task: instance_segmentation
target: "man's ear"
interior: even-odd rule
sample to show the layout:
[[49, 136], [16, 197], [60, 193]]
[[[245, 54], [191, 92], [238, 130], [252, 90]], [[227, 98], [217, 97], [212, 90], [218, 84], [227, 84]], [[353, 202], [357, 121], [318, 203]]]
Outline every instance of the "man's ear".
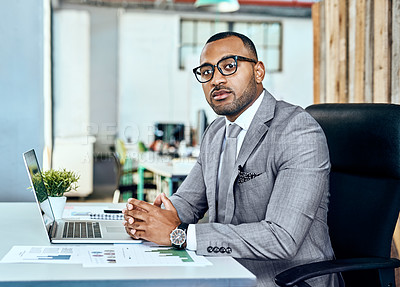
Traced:
[[257, 84], [261, 84], [265, 76], [265, 67], [263, 62], [260, 61], [256, 63], [254, 69], [255, 75], [255, 79]]

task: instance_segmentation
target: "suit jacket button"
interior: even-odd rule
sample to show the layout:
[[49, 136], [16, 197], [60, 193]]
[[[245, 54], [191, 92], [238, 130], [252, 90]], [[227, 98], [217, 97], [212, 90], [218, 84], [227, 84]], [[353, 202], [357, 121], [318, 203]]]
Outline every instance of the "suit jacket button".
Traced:
[[216, 245], [213, 249], [214, 254], [215, 253], [218, 253], [219, 251], [219, 249]]
[[226, 248], [226, 253], [229, 254], [232, 252], [232, 249], [229, 247]]
[[220, 253], [225, 253], [226, 251], [227, 250], [223, 247], [222, 247], [219, 249]]
[[210, 247], [207, 247], [207, 250], [210, 254], [213, 250], [213, 247], [212, 246], [208, 246]]

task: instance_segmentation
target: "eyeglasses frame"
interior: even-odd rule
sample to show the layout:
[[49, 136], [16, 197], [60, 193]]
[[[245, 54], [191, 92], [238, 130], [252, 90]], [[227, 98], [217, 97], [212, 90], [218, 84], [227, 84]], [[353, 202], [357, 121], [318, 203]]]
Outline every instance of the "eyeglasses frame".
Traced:
[[[194, 68], [193, 70], [192, 70], [194, 74], [196, 79], [201, 83], [206, 83], [212, 80], [214, 76], [215, 72], [215, 68], [216, 66], [218, 70], [223, 76], [227, 76], [235, 74], [237, 71], [238, 64], [237, 66], [238, 59], [240, 61], [245, 61], [255, 63], [255, 64], [259, 62], [256, 60], [242, 56], [236, 55], [230, 55], [232, 56], [228, 56], [224, 57], [218, 61], [215, 65], [209, 64], [211, 63], [206, 63]], [[224, 74], [222, 70], [219, 66], [220, 63], [225, 60], [230, 58], [232, 58], [234, 59], [236, 64], [236, 68], [234, 72], [229, 74]], [[200, 81], [196, 74], [196, 72], [199, 68], [207, 66], [213, 67], [212, 68], [212, 75], [210, 79], [206, 81]]]

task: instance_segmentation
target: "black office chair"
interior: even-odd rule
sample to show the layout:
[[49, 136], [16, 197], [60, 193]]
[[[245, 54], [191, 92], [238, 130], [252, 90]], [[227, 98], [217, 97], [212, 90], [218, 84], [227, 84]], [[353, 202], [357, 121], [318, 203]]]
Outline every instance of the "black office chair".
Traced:
[[275, 278], [275, 282], [280, 286], [297, 286], [302, 287], [309, 286], [305, 280], [326, 274], [342, 272], [343, 277], [346, 287], [395, 286], [394, 268], [400, 267], [400, 260], [390, 258], [392, 237], [400, 209], [400, 106], [389, 104], [320, 104], [311, 106], [306, 109], [319, 123], [326, 134], [332, 167], [330, 177], [330, 201], [328, 215], [328, 222], [332, 244], [336, 256], [336, 260], [313, 263], [295, 267], [278, 274]]

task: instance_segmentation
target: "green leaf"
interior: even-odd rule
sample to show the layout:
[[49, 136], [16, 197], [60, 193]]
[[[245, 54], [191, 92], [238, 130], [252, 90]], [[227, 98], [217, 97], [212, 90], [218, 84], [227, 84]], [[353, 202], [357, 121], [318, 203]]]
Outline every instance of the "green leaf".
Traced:
[[66, 169], [62, 169], [58, 170], [51, 169], [42, 173], [44, 184], [47, 190], [48, 196], [63, 196], [65, 192], [68, 192], [73, 190], [77, 190], [78, 186], [77, 183], [80, 177], [79, 175], [71, 171], [67, 171]]

